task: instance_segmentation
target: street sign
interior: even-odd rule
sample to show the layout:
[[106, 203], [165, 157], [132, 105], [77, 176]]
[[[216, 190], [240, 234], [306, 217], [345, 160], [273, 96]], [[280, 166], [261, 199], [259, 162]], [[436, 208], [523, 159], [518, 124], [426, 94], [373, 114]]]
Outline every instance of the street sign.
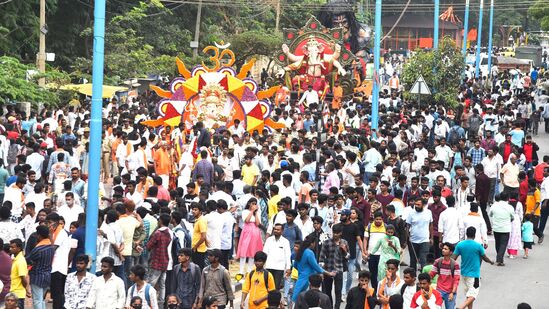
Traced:
[[409, 92], [412, 94], [418, 94], [431, 95], [431, 92], [423, 77], [420, 75], [412, 87]]

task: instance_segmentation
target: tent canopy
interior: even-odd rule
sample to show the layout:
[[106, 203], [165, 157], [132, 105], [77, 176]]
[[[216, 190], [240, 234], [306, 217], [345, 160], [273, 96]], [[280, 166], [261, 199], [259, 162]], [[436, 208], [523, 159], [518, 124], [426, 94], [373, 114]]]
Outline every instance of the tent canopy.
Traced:
[[[89, 84], [70, 84], [62, 86], [58, 89], [65, 90], [73, 90], [85, 95], [90, 96], [92, 96], [92, 83], [87, 83]], [[109, 98], [113, 97], [116, 92], [122, 91], [126, 91], [129, 89], [126, 87], [113, 86], [103, 85], [102, 93], [102, 97], [105, 98]]]

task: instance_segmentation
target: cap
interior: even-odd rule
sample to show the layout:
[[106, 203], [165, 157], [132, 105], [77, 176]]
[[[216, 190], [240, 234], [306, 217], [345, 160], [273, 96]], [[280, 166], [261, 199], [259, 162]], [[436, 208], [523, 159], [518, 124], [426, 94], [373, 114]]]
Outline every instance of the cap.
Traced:
[[282, 167], [286, 167], [290, 165], [289, 164], [288, 161], [284, 160], [280, 161], [280, 165], [281, 169]]
[[47, 148], [47, 146], [48, 146], [46, 142], [42, 142], [40, 145], [41, 148]]
[[10, 116], [6, 119], [10, 122], [12, 122], [16, 120], [17, 119], [13, 116]]
[[87, 128], [84, 128], [84, 132], [90, 132], [90, 128], [89, 127], [85, 127]]
[[349, 215], [351, 214], [351, 210], [349, 209], [345, 209], [341, 211], [341, 215]]

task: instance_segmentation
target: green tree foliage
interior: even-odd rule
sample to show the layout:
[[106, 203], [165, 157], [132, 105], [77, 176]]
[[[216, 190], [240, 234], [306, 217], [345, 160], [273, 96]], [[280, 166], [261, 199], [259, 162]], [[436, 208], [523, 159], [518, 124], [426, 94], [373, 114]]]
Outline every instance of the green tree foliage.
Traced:
[[537, 0], [530, 8], [528, 12], [536, 19], [538, 19], [540, 23], [542, 30], [549, 31], [549, 2], [546, 0]]
[[456, 90], [459, 88], [461, 76], [465, 66], [463, 57], [459, 48], [450, 37], [444, 37], [440, 43], [438, 49], [429, 51], [419, 50], [411, 57], [408, 63], [404, 66], [402, 76], [402, 81], [407, 89], [410, 89], [419, 76], [423, 76], [433, 95], [428, 98], [429, 102], [443, 103], [447, 106], [455, 106], [459, 103], [456, 96]]
[[[15, 58], [6, 56], [0, 57], [0, 103], [6, 103], [9, 101], [18, 101], [35, 103], [58, 104], [59, 100], [58, 90], [61, 85], [69, 83], [71, 78], [66, 73], [53, 69], [48, 70], [47, 73], [34, 75], [31, 79], [27, 80], [27, 70], [38, 70], [33, 66], [24, 64]], [[36, 80], [41, 77], [45, 78], [47, 83], [51, 84], [53, 87], [44, 89], [38, 86]]]
[[231, 44], [231, 48], [235, 54], [236, 58], [235, 65], [239, 67], [244, 64], [247, 59], [255, 55], [273, 56], [274, 52], [281, 48], [282, 42], [282, 37], [280, 33], [278, 34], [267, 33], [262, 31], [249, 31], [232, 36], [230, 40]]

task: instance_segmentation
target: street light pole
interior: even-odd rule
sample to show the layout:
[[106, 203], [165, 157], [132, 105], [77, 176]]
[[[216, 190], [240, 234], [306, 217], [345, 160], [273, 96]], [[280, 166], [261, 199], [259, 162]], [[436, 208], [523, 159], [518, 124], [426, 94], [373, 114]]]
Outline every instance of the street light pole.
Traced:
[[490, 11], [489, 20], [490, 18], [489, 27], [489, 32], [488, 51], [487, 50], [488, 58], [488, 71], [489, 77], [491, 76], [492, 56], [492, 47], [493, 41], [492, 43], [493, 31], [493, 22], [494, 4], [494, 0], [490, 0]]
[[440, 0], [434, 0], [434, 16], [433, 35], [433, 48], [436, 49], [438, 48], [439, 36], [439, 16], [440, 4]]
[[[45, 73], [46, 49], [46, 38], [45, 38], [47, 30], [46, 27], [46, 0], [40, 0], [40, 13], [39, 17], [40, 21], [39, 38], [39, 44], [38, 63], [39, 73]], [[45, 86], [45, 78], [41, 78], [37, 81], [41, 87]]]
[[381, 51], [380, 53], [381, 33], [381, 26], [382, 0], [376, 0], [375, 13], [375, 26], [374, 33], [375, 31], [374, 44], [374, 74], [373, 78], [372, 101], [371, 124], [371, 129], [378, 129], [379, 97], [379, 91], [380, 87], [379, 83], [380, 79], [379, 72]]
[[94, 29], [93, 33], [94, 37], [93, 53], [92, 86], [91, 116], [90, 125], [90, 139], [88, 191], [88, 196], [86, 213], [85, 242], [85, 253], [91, 257], [91, 272], [95, 274], [97, 233], [98, 225], [99, 191], [99, 185], [102, 133], [102, 93], [104, 66], [104, 49], [105, 27], [105, 14], [106, 0], [95, 0], [94, 17]]
[[476, 60], [475, 75], [478, 78], [480, 74], [480, 68], [481, 56], [480, 58], [481, 48], [482, 28], [483, 10], [484, 0], [480, 0], [479, 19], [478, 23], [477, 44]]
[[199, 0], [198, 8], [197, 12], [195, 28], [194, 41], [196, 45], [197, 46], [193, 47], [193, 57], [197, 57], [198, 55], [198, 50], [199, 46], [198, 41], [199, 43], [200, 26], [201, 20], [202, 4], [202, 0]]

